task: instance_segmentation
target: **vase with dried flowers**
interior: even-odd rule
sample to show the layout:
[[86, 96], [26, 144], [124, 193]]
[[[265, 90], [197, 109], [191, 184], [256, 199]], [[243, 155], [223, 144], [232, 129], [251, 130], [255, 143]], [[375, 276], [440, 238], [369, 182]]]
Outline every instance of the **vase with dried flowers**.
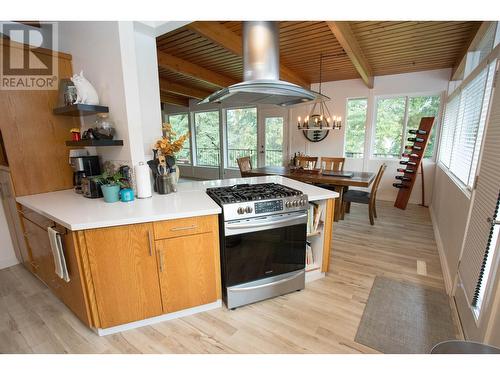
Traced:
[[[165, 190], [159, 188], [159, 181], [168, 179], [174, 183], [176, 183], [178, 179], [178, 169], [175, 165], [175, 155], [182, 150], [185, 142], [189, 136], [189, 132], [179, 136], [172, 128], [171, 123], [163, 123], [163, 129], [164, 135], [153, 144], [153, 160], [148, 161], [148, 164], [152, 171], [155, 178], [155, 183], [154, 190], [161, 193]], [[175, 192], [175, 187], [173, 189]]]

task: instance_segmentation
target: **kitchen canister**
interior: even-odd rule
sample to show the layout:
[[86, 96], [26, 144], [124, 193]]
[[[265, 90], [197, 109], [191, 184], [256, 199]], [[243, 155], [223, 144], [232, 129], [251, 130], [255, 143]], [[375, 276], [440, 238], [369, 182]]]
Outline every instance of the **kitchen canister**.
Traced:
[[148, 165], [143, 162], [141, 162], [135, 166], [136, 188], [137, 198], [148, 198], [152, 196], [150, 169]]
[[120, 200], [123, 202], [130, 202], [134, 200], [134, 192], [132, 189], [128, 188], [123, 188], [125, 189], [120, 190]]

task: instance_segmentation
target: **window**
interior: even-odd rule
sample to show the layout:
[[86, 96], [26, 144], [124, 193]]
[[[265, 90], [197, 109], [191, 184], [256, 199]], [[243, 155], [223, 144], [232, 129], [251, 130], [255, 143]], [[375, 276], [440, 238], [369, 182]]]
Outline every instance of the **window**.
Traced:
[[265, 129], [264, 133], [265, 139], [265, 166], [283, 166], [283, 159], [284, 119], [283, 117], [265, 117]]
[[[189, 113], [182, 113], [180, 114], [173, 114], [167, 116], [167, 122], [171, 124], [172, 130], [176, 133], [177, 137], [181, 135], [185, 134], [189, 132]], [[191, 144], [191, 137], [189, 137], [184, 144], [183, 148], [176, 156], [176, 163], [181, 164], [191, 164], [191, 150], [190, 152]]]
[[394, 98], [378, 99], [377, 102], [376, 123], [375, 127], [374, 148], [373, 156], [385, 158], [400, 158], [402, 149], [402, 135], [404, 123], [406, 98], [404, 97], [398, 97]]
[[356, 99], [347, 99], [346, 122], [345, 151], [344, 152], [346, 157], [355, 158], [363, 158], [364, 154], [365, 131], [367, 112], [367, 98], [360, 98]]
[[251, 158], [252, 165], [257, 166], [257, 108], [238, 108], [236, 109], [228, 109], [226, 112], [227, 136], [227, 158], [229, 168], [238, 168], [237, 159], [246, 156], [250, 156]]
[[[440, 100], [440, 96], [425, 96], [409, 97], [408, 102], [408, 116], [406, 136], [405, 139], [412, 136], [409, 132], [410, 129], [418, 129], [421, 117], [437, 117], [439, 112]], [[431, 131], [424, 156], [426, 158], [431, 158], [433, 154], [437, 126], [435, 123]]]
[[219, 124], [219, 111], [207, 111], [205, 112], [198, 112], [194, 113], [195, 134], [196, 154], [196, 165], [203, 166], [211, 166], [216, 167], [220, 165], [220, 147]]
[[[383, 158], [392, 158], [399, 159], [404, 150], [409, 134], [409, 130], [418, 128], [421, 117], [427, 117], [431, 116], [438, 117], [440, 101], [440, 95], [431, 95], [429, 96], [409, 96], [385, 98], [381, 98], [377, 99], [375, 130], [373, 149], [373, 156]], [[434, 142], [437, 124], [434, 124], [424, 157], [429, 158], [433, 156]]]
[[463, 185], [469, 189], [473, 186], [486, 119], [495, 72], [496, 62], [494, 62], [480, 72], [474, 77], [462, 88], [451, 97], [446, 106], [441, 139], [441, 146], [439, 156], [439, 160], [442, 166], [454, 175]]

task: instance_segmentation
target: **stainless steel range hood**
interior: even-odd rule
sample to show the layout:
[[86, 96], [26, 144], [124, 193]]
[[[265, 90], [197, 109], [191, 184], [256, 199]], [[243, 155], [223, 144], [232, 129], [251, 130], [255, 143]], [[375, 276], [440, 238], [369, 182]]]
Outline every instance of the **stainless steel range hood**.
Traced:
[[278, 22], [266, 21], [245, 21], [243, 25], [243, 45], [244, 81], [230, 86], [212, 94], [199, 103], [221, 103], [229, 105], [270, 104], [284, 106], [307, 102], [324, 96], [291, 83], [279, 79], [280, 66], [279, 61], [279, 37]]

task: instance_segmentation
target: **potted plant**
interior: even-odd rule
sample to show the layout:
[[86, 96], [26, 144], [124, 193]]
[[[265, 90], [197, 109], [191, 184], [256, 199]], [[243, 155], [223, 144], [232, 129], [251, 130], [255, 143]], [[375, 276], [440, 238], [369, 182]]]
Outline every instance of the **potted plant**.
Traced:
[[120, 171], [115, 172], [105, 171], [102, 175], [96, 178], [101, 187], [105, 203], [111, 203], [119, 201], [120, 196], [119, 193], [122, 188], [128, 187], [128, 185], [125, 181], [126, 179]]

